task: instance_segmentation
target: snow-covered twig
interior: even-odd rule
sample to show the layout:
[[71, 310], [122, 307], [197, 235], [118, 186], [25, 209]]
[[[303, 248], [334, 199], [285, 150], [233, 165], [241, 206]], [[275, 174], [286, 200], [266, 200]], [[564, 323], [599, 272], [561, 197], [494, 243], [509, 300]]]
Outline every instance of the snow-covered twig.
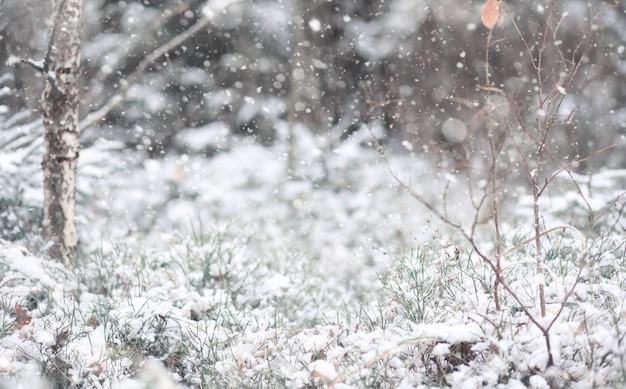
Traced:
[[27, 59], [21, 58], [14, 55], [10, 55], [5, 62], [5, 65], [10, 66], [15, 66], [20, 63], [24, 63], [29, 65], [35, 69], [39, 72], [43, 73], [44, 71], [44, 62], [43, 60], [39, 60]]

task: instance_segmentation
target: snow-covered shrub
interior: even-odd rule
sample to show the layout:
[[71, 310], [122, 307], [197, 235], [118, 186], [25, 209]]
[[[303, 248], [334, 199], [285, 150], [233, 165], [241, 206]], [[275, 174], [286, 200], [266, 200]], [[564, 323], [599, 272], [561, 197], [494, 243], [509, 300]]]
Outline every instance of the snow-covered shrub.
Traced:
[[[43, 125], [40, 121], [35, 120], [32, 112], [27, 110], [12, 114], [8, 106], [0, 104], [0, 158], [0, 238], [14, 241], [19, 240], [31, 239], [39, 233], [43, 214], [42, 203], [42, 186], [41, 161]], [[9, 79], [3, 76], [0, 80], [0, 94], [13, 95], [13, 91], [9, 86], [3, 85], [3, 80]]]
[[[621, 303], [626, 289], [623, 235], [612, 233], [623, 226], [615, 217], [618, 207], [597, 222], [614, 229], [582, 239], [574, 229], [558, 230], [544, 237], [548, 320], [556, 319], [550, 330], [555, 366], [544, 370], [547, 355], [541, 334], [520, 308], [537, 309], [533, 249], [523, 243], [533, 231], [528, 222], [533, 203], [520, 196], [515, 212], [504, 213], [507, 222], [502, 245], [514, 249], [502, 259], [503, 274], [520, 296], [523, 306], [506, 294], [500, 310], [494, 309], [492, 270], [444, 226], [429, 223], [410, 197], [381, 181], [385, 173], [375, 153], [345, 146], [328, 159], [331, 176], [317, 186], [304, 180], [284, 184], [277, 180], [281, 166], [273, 159], [280, 151], [242, 144], [213, 158], [175, 157], [145, 161], [122, 158], [117, 149], [99, 146], [85, 150], [85, 166], [92, 166], [81, 191], [83, 226], [80, 231], [86, 252], [81, 258], [80, 273], [70, 274], [56, 263], [32, 255], [16, 243], [0, 243], [0, 370], [10, 382], [28, 382], [22, 374], [34, 361], [46, 379], [83, 388], [137, 388], [149, 379], [146, 370], [157, 369], [172, 381], [192, 387], [364, 388], [369, 387], [463, 387], [471, 383], [488, 387], [615, 386], [624, 380], [624, 310]], [[614, 187], [604, 180], [622, 181], [623, 175], [608, 171], [609, 176], [597, 175], [589, 185], [600, 210], [610, 205]], [[418, 159], [396, 155], [393, 162], [407, 170], [421, 165]], [[177, 184], [177, 197], [151, 191], [166, 182]], [[102, 172], [103, 161], [114, 161], [125, 174]], [[306, 177], [319, 177], [318, 165], [301, 165]], [[476, 236], [480, 247], [494, 245], [488, 234]], [[398, 250], [385, 250], [386, 243], [398, 244]], [[420, 168], [422, 181], [434, 182]], [[147, 225], [150, 219], [152, 226], [140, 232], [136, 225]], [[406, 231], [400, 247], [397, 231]], [[554, 194], [553, 212], [561, 201]], [[561, 301], [572, 290], [559, 315]], [[112, 205], [105, 210], [100, 202], [106, 200]], [[31, 317], [29, 324], [17, 317]], [[254, 166], [264, 164], [262, 174]]]
[[[27, 110], [11, 114], [6, 106], [0, 105], [0, 178], [0, 239], [27, 241], [32, 245], [39, 241], [38, 237], [41, 233], [43, 214], [43, 178], [41, 166], [43, 147], [43, 121], [31, 111]], [[125, 159], [120, 142], [99, 140], [88, 147], [81, 150], [77, 183], [77, 202], [79, 206], [89, 210], [89, 213], [105, 213], [111, 199], [107, 197], [110, 189], [98, 181], [104, 177], [122, 174], [131, 162]], [[5, 93], [14, 93], [9, 89]], [[87, 212], [81, 212], [82, 216]]]
[[[401, 305], [403, 313], [407, 319], [416, 323], [439, 321], [446, 318], [441, 312], [432, 311], [438, 306], [445, 306], [451, 308], [456, 304], [458, 295], [464, 291], [459, 279], [464, 276], [459, 257], [460, 255], [456, 247], [452, 246], [445, 250], [436, 251], [425, 248], [418, 248], [411, 253], [397, 258], [397, 264], [390, 274], [386, 276], [383, 280], [386, 289], [394, 296], [393, 300]], [[432, 272], [433, 267], [438, 269], [437, 273]]]

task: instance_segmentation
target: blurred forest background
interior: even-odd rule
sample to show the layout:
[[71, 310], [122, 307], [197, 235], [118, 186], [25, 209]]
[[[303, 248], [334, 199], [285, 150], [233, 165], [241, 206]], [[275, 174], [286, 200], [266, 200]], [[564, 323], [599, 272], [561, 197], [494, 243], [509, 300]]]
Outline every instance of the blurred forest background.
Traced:
[[[45, 57], [55, 0], [0, 0], [0, 376], [48, 377], [57, 387], [138, 388], [131, 381], [149, 357], [170, 370], [162, 374], [193, 387], [418, 387], [608, 387], [626, 383], [625, 313], [626, 107], [626, 4], [618, 0], [502, 0], [500, 20], [491, 31], [481, 23], [482, 0], [84, 0], [81, 101], [81, 118], [87, 118], [128, 87], [122, 102], [93, 124], [83, 124], [76, 190], [80, 272], [68, 269], [40, 254], [50, 246], [40, 232], [44, 222], [42, 93], [45, 77], [36, 65]], [[193, 30], [204, 27], [138, 72], [158, 49]], [[376, 136], [388, 154], [376, 153]], [[56, 162], [76, 161], [56, 154]], [[224, 8], [206, 23], [208, 13]]]
[[[84, 146], [99, 137], [121, 140], [128, 146], [146, 150], [151, 158], [173, 151], [190, 152], [180, 133], [242, 135], [268, 146], [286, 137], [277, 130], [288, 125], [302, 125], [315, 134], [327, 137], [328, 144], [338, 143], [373, 119], [392, 149], [422, 151], [439, 158], [442, 150], [456, 166], [464, 166], [479, 147], [484, 128], [485, 83], [485, 43], [489, 32], [480, 22], [481, 0], [257, 0], [238, 2], [216, 18], [210, 26], [155, 62], [131, 88], [124, 102], [81, 135]], [[551, 141], [564, 159], [584, 157], [608, 145], [619, 143], [626, 131], [626, 12], [620, 1], [570, 0], [553, 19], [559, 23], [558, 50], [548, 47], [543, 63], [545, 78], [558, 82], [560, 53], [573, 62], [585, 56], [561, 106], [564, 121], [552, 133]], [[201, 19], [205, 0], [85, 0], [82, 102], [83, 117], [107, 102], [142, 59]], [[517, 0], [502, 3], [504, 16], [494, 30], [490, 50], [491, 86], [505, 92], [503, 103], [512, 114], [525, 113], [537, 104], [537, 74], [527, 54], [539, 46], [545, 22], [544, 1]], [[0, 95], [4, 118], [29, 108], [37, 118], [44, 79], [28, 65], [6, 66], [9, 56], [39, 60], [44, 58], [52, 4], [35, 0], [1, 0], [0, 5], [0, 87], [9, 87], [18, 93]], [[626, 167], [624, 152], [610, 152], [593, 159], [594, 167]], [[451, 140], [441, 129], [445, 123], [465, 125], [468, 136]], [[200, 150], [210, 156], [219, 150], [211, 148]]]

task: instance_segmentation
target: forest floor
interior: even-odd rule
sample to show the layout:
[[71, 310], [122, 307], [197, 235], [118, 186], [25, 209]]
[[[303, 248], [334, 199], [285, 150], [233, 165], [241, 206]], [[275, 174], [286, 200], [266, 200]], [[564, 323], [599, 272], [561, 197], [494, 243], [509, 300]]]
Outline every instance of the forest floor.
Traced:
[[[546, 279], [538, 276], [533, 234], [531, 191], [520, 178], [511, 180], [500, 213], [502, 276], [511, 290], [499, 289], [499, 308], [495, 305], [493, 269], [475, 252], [495, 253], [494, 223], [474, 224], [475, 208], [467, 185], [482, 186], [467, 173], [432, 168], [430, 162], [407, 151], [388, 155], [393, 173], [472, 235], [472, 242], [434, 216], [418, 200], [395, 182], [380, 154], [355, 137], [334, 146], [303, 131], [299, 136], [295, 170], [287, 176], [283, 146], [264, 147], [239, 139], [212, 158], [190, 154], [172, 154], [158, 160], [142, 158], [113, 142], [98, 142], [81, 153], [78, 188], [81, 253], [75, 270], [67, 269], [44, 257], [40, 243], [0, 241], [0, 372], [7, 388], [19, 382], [25, 387], [138, 388], [200, 387], [205, 388], [353, 388], [474, 387], [533, 388], [563, 387], [582, 388], [616, 386], [626, 383], [626, 222], [624, 218], [626, 171], [606, 170], [583, 176], [562, 174], [540, 200], [543, 230], [557, 229], [541, 238]], [[545, 283], [547, 314], [541, 317], [537, 289]], [[38, 187], [24, 191], [25, 199], [39, 199]], [[220, 140], [209, 133], [205, 141], [214, 146]]]

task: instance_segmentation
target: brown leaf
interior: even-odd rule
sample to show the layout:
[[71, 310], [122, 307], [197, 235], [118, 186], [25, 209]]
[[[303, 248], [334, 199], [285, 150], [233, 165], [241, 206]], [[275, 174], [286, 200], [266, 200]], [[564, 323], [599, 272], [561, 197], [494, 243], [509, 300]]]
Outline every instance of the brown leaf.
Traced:
[[69, 334], [68, 331], [63, 331], [59, 333], [58, 333], [56, 337], [55, 345], [54, 346], [57, 350], [63, 347], [64, 347], [67, 342], [68, 334]]
[[500, 5], [498, 0], [487, 0], [483, 6], [481, 10], [481, 20], [484, 26], [490, 30], [494, 27], [498, 20], [500, 13]]
[[88, 325], [92, 327], [92, 328], [96, 328], [98, 325], [98, 320], [96, 316], [92, 316], [88, 323]]
[[14, 325], [14, 330], [19, 330], [30, 323], [32, 319], [32, 318], [29, 314], [28, 310], [22, 307], [20, 303], [16, 303], [15, 307], [16, 315], [16, 321]]
[[92, 372], [97, 378], [103, 371], [103, 369], [101, 365], [97, 362], [94, 362], [90, 364], [89, 367], [92, 371]]

